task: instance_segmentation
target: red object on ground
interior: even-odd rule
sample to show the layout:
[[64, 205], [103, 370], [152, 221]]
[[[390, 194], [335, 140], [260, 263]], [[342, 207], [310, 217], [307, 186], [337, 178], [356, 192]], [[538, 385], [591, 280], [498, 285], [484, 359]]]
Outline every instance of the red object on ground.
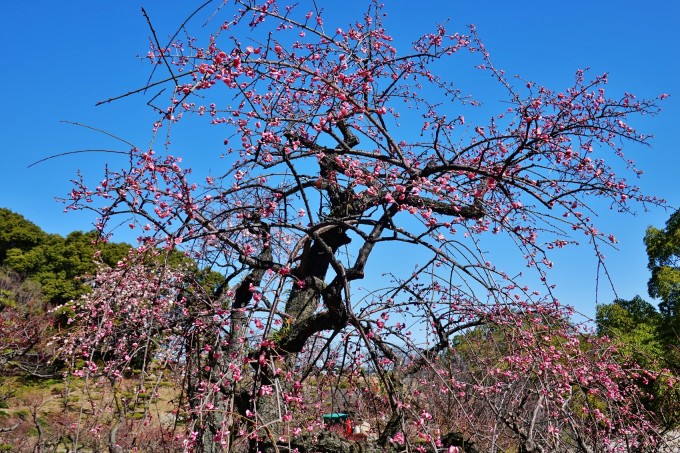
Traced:
[[352, 433], [352, 429], [351, 422], [349, 418], [347, 418], [345, 424], [345, 430], [347, 435], [351, 435]]

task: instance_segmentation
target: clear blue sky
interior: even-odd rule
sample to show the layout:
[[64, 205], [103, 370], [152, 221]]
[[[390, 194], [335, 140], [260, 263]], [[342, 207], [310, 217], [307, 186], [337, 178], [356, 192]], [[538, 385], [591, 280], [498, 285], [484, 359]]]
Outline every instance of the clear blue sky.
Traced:
[[[54, 0], [33, 2], [6, 2], [0, 15], [3, 63], [0, 73], [3, 107], [0, 111], [0, 145], [4, 159], [0, 192], [0, 205], [19, 212], [48, 232], [64, 234], [76, 229], [89, 229], [93, 219], [85, 214], [62, 214], [63, 208], [53, 199], [70, 191], [69, 179], [79, 170], [92, 177], [100, 177], [105, 162], [113, 157], [107, 154], [82, 154], [55, 159], [28, 169], [28, 164], [50, 155], [82, 149], [127, 149], [115, 141], [91, 131], [65, 124], [59, 120], [80, 122], [114, 133], [142, 147], [149, 142], [152, 113], [141, 96], [96, 108], [95, 102], [144, 85], [150, 68], [135, 56], [146, 54], [150, 34], [139, 8], [145, 5], [161, 38], [168, 37], [199, 2]], [[428, 31], [435, 22], [450, 18], [449, 30], [465, 31], [465, 24], [474, 23], [498, 67], [559, 90], [568, 86], [576, 69], [590, 67], [594, 73], [610, 72], [609, 94], [630, 91], [642, 97], [654, 97], [663, 92], [671, 93], [660, 116], [636, 124], [656, 136], [651, 148], [630, 148], [629, 153], [646, 172], [638, 184], [647, 192], [666, 198], [673, 207], [680, 206], [679, 177], [680, 87], [680, 3], [675, 0], [632, 1], [586, 0], [559, 1], [531, 0], [522, 1], [386, 0], [389, 32], [406, 41]], [[645, 213], [641, 208], [636, 217], [623, 217], [604, 212], [601, 224], [604, 230], [614, 233], [620, 240], [620, 252], [608, 254], [608, 262], [619, 296], [627, 298], [646, 293], [647, 269], [642, 237], [648, 224], [662, 225], [670, 213], [657, 209]], [[589, 251], [568, 251], [555, 258], [560, 298], [591, 314], [594, 298], [594, 262]], [[319, 5], [330, 10], [325, 19], [345, 25], [351, 14], [363, 12], [363, 0], [317, 0]], [[219, 143], [201, 142], [199, 130], [192, 143], [203, 152], [219, 152]], [[600, 295], [601, 303], [612, 299], [611, 291], [604, 289]], [[189, 167], [197, 157], [186, 156]]]

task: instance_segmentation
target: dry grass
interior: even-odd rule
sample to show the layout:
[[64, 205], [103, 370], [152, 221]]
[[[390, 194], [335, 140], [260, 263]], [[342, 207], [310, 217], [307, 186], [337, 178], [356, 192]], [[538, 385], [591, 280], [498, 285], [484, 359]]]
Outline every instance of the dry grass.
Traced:
[[142, 451], [154, 451], [150, 436], [156, 437], [156, 441], [171, 439], [175, 421], [173, 400], [179, 393], [171, 382], [160, 379], [142, 382], [138, 379], [126, 379], [113, 387], [106, 381], [94, 383], [78, 379], [52, 380], [34, 380], [17, 377], [2, 377], [0, 381], [0, 445], [0, 451], [32, 451], [39, 442], [43, 452], [57, 452], [66, 451], [76, 444], [88, 451], [96, 451], [107, 448], [110, 430], [117, 424], [121, 414], [124, 418], [119, 429], [118, 442], [122, 445]]

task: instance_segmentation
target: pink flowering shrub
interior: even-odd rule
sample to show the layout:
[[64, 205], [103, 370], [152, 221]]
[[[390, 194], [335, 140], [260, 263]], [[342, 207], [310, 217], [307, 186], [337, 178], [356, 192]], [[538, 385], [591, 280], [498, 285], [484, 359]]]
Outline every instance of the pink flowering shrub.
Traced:
[[569, 323], [564, 310], [558, 307], [537, 306], [524, 313], [508, 312], [479, 328], [457, 339], [457, 347], [434, 360], [431, 367], [414, 375], [413, 384], [419, 397], [439, 420], [437, 425], [450, 431], [465, 432], [486, 449], [510, 448], [518, 443], [516, 439], [554, 451], [598, 448], [607, 451], [618, 448], [626, 450], [657, 442], [652, 421], [640, 401], [645, 396], [636, 385], [636, 379], [646, 375], [646, 371], [616, 363], [616, 348], [605, 339], [587, 333]]

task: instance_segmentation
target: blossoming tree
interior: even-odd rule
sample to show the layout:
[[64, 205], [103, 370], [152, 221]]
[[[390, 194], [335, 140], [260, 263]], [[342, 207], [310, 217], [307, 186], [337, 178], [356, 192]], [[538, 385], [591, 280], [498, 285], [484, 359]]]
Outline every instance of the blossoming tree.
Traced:
[[[648, 141], [628, 123], [632, 116], [657, 113], [656, 101], [605, 95], [606, 77], [577, 72], [573, 86], [557, 92], [535, 83], [509, 81], [492, 63], [473, 27], [468, 34], [451, 33], [442, 24], [416, 41], [407, 52], [398, 49], [384, 27], [382, 6], [372, 2], [363, 16], [341, 28], [327, 27], [316, 5], [280, 6], [276, 1], [234, 0], [226, 2], [211, 20], [227, 17], [207, 41], [154, 43], [148, 57], [156, 71], [166, 71], [172, 96], [154, 126], [154, 137], [169, 133], [193, 116], [222, 131], [225, 149], [218, 173], [196, 177], [169, 148], [131, 149], [129, 168], [109, 169], [98, 186], [79, 179], [71, 195], [70, 208], [97, 210], [104, 233], [112, 219], [129, 219], [130, 226], [143, 232], [138, 248], [115, 268], [102, 268], [94, 280], [92, 293], [75, 303], [78, 315], [62, 350], [79, 364], [74, 373], [118, 387], [132, 374], [138, 379], [136, 397], [99, 402], [112, 412], [110, 449], [123, 448], [118, 428], [136, 423], [129, 414], [140, 393], [149, 396], [142, 423], [151, 423], [158, 382], [171, 374], [178, 384], [171, 411], [183, 420], [167, 429], [168, 439], [191, 451], [294, 449], [308, 433], [319, 433], [323, 413], [342, 410], [367, 419], [375, 432], [368, 440], [381, 448], [422, 449], [455, 446], [451, 438], [487, 451], [627, 450], [658, 442], [652, 418], [642, 407], [635, 380], [654, 378], [630, 365], [617, 364], [615, 347], [569, 323], [570, 310], [555, 300], [550, 278], [551, 254], [576, 242], [572, 235], [583, 236], [601, 259], [600, 248], [616, 240], [599, 231], [590, 218], [592, 206], [627, 212], [632, 202], [658, 203], [628, 184], [624, 176], [638, 171], [623, 155], [623, 144]], [[463, 94], [448, 77], [447, 62], [476, 57], [475, 70], [493, 77], [505, 107], [477, 126], [466, 124], [465, 115], [479, 115], [478, 103]], [[530, 289], [521, 273], [492, 264], [488, 249], [504, 242], [514, 245], [522, 268], [530, 267], [538, 287]], [[169, 252], [185, 254], [187, 260], [168, 260]], [[200, 159], [190, 150], [185, 160]]]

